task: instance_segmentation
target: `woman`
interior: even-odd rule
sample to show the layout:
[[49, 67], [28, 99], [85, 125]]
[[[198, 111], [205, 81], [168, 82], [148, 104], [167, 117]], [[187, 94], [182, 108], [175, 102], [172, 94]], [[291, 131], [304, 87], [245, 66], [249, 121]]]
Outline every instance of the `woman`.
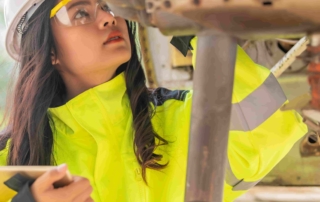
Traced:
[[[192, 91], [171, 91], [161, 88], [151, 91], [146, 86], [144, 73], [138, 56], [135, 35], [135, 24], [114, 16], [105, 3], [94, 0], [64, 0], [52, 1], [47, 0], [36, 5], [22, 18], [17, 17], [10, 22], [21, 22], [8, 28], [16, 33], [7, 34], [7, 51], [19, 61], [19, 71], [12, 99], [6, 113], [6, 128], [1, 136], [2, 149], [0, 159], [0, 165], [59, 165], [66, 163], [68, 168], [64, 165], [45, 174], [29, 186], [24, 186], [16, 196], [16, 201], [29, 199], [39, 201], [139, 201], [183, 201], [185, 185], [191, 100]], [[263, 178], [285, 155], [297, 140], [305, 134], [306, 128], [301, 119], [294, 111], [282, 112], [278, 110], [286, 100], [277, 82], [269, 71], [253, 63], [239, 47], [233, 102], [234, 106], [228, 152], [228, 167], [225, 186], [224, 201], [232, 201]], [[64, 175], [67, 169], [76, 176], [70, 185], [59, 189], [53, 189], [52, 184]], [[5, 5], [10, 6], [16, 1], [7, 0]], [[246, 110], [243, 106], [252, 102]], [[192, 43], [195, 48], [196, 37]]]

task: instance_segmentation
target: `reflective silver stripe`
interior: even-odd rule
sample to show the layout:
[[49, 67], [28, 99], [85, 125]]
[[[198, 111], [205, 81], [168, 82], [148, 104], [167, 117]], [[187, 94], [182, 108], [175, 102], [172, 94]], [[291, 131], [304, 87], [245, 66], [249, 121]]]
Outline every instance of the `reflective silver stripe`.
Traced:
[[227, 184], [233, 187], [232, 191], [244, 191], [249, 189], [253, 187], [260, 182], [260, 180], [252, 182], [247, 182], [243, 181], [243, 179], [240, 180], [236, 178], [236, 177], [232, 171], [229, 161], [227, 161], [226, 169], [226, 173], [225, 180]]
[[277, 80], [271, 72], [270, 74], [263, 84], [260, 86], [253, 92], [240, 102], [232, 105], [231, 119], [230, 126], [230, 130], [246, 131], [250, 131], [256, 128], [266, 120], [282, 106], [287, 99], [282, 89]]
[[250, 182], [241, 181], [236, 185], [234, 186], [232, 190], [235, 191], [245, 191], [253, 187], [261, 181], [259, 180], [260, 181]]
[[[287, 100], [285, 95], [282, 90], [282, 89], [274, 75], [270, 74], [263, 84], [243, 100], [239, 103], [233, 104], [232, 107], [231, 117], [230, 130], [246, 131], [250, 131], [256, 128], [266, 120], [281, 107], [286, 100]], [[246, 182], [242, 179], [237, 179], [237, 178], [232, 171], [229, 161], [228, 160], [226, 168], [226, 175], [225, 177], [226, 183], [233, 187], [233, 191], [242, 191], [247, 190], [255, 186], [260, 180], [253, 182]]]

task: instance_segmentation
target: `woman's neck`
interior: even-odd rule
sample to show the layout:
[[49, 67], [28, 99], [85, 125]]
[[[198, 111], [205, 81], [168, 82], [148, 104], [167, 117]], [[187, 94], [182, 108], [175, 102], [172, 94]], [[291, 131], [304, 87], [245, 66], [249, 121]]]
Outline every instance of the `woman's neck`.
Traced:
[[102, 84], [109, 81], [115, 77], [116, 72], [114, 71], [102, 71], [104, 72], [85, 73], [87, 74], [79, 75], [73, 75], [65, 73], [61, 73], [61, 75], [64, 81], [66, 89], [65, 101], [67, 102], [68, 101], [87, 90], [94, 87]]

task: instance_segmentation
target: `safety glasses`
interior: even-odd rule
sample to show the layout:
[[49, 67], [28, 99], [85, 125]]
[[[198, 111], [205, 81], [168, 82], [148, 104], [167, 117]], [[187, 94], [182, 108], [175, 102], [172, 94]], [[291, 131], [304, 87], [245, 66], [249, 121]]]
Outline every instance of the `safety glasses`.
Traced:
[[65, 26], [71, 27], [72, 26], [77, 26], [89, 24], [96, 21], [97, 14], [100, 9], [105, 12], [107, 12], [114, 16], [114, 14], [110, 9], [105, 1], [101, 0], [62, 0], [61, 2], [54, 7], [51, 11], [51, 13], [50, 18], [54, 18], [61, 24]]

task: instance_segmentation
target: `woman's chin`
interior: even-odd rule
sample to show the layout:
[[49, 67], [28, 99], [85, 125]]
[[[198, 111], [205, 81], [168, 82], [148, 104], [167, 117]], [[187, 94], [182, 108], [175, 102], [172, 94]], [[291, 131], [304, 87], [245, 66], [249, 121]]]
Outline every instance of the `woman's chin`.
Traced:
[[131, 58], [131, 50], [130, 52], [127, 50], [118, 50], [120, 51], [115, 51], [106, 55], [106, 57], [104, 57], [104, 60], [105, 62], [111, 64], [109, 63], [115, 64], [117, 63], [122, 64], [129, 61]]

